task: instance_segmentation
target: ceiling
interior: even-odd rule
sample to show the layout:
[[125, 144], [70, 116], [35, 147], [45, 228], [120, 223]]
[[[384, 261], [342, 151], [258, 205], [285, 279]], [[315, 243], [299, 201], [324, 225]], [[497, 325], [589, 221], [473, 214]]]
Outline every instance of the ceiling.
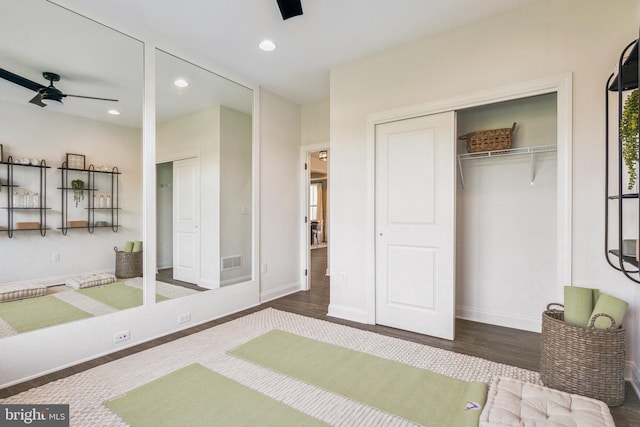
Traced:
[[[53, 0], [54, 2], [137, 38], [152, 42], [167, 52], [176, 53], [188, 60], [249, 84], [259, 85], [301, 105], [324, 101], [329, 98], [329, 71], [331, 67], [479, 20], [537, 0], [302, 0], [303, 15], [283, 21], [274, 0]], [[273, 40], [279, 48], [269, 53], [259, 50], [258, 43], [266, 38]], [[57, 26], [57, 32], [74, 29]], [[39, 0], [21, 0], [22, 4]]]

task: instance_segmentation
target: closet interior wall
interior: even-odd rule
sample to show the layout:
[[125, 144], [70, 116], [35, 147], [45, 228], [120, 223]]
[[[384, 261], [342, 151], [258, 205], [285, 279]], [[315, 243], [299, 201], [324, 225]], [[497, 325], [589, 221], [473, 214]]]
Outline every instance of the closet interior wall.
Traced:
[[[464, 177], [464, 186], [458, 173], [456, 219], [456, 313], [458, 317], [486, 323], [540, 332], [540, 315], [548, 302], [553, 302], [558, 294], [557, 273], [557, 201], [557, 156], [555, 151], [541, 153], [470, 159], [460, 163]], [[557, 145], [557, 101], [554, 93], [462, 110], [458, 111], [457, 134], [461, 136], [473, 131], [511, 127], [513, 121], [517, 123], [513, 139], [513, 148]], [[458, 139], [457, 154], [467, 153], [466, 142]]]

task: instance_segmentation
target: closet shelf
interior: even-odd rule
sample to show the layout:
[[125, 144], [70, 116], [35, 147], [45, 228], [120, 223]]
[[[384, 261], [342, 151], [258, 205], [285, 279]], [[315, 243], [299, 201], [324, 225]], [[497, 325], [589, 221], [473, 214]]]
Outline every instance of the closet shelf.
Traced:
[[510, 149], [475, 153], [466, 153], [458, 154], [457, 157], [462, 187], [464, 187], [464, 178], [462, 166], [462, 161], [471, 160], [482, 159], [496, 157], [501, 157], [523, 155], [530, 155], [531, 167], [531, 177], [530, 184], [533, 185], [535, 180], [535, 154], [557, 151], [557, 145], [544, 145], [542, 146], [535, 146], [514, 148]]
[[[635, 257], [631, 256], [623, 255], [622, 258], [623, 261], [628, 263], [636, 267], [638, 267], [639, 264]], [[619, 250], [615, 249], [611, 249], [610, 251], [609, 249], [609, 253], [614, 255], [619, 258], [620, 258], [620, 254]]]
[[[639, 198], [639, 194], [637, 193], [627, 193], [629, 194], [624, 194], [622, 195], [622, 199], [637, 199]], [[620, 196], [616, 195], [612, 195], [607, 197], [611, 200], [616, 200], [620, 198]]]

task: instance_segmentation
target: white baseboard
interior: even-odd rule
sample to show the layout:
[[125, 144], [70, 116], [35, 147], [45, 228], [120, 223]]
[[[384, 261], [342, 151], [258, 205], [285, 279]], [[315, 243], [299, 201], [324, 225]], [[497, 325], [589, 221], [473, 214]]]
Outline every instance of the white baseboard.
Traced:
[[368, 320], [368, 314], [365, 310], [359, 309], [355, 309], [351, 307], [340, 306], [335, 304], [329, 304], [328, 311], [328, 316], [356, 322], [365, 324], [369, 323]]
[[541, 316], [536, 317], [521, 316], [510, 313], [505, 313], [481, 310], [462, 306], [456, 306], [456, 317], [467, 320], [494, 325], [541, 333]]
[[252, 280], [251, 279], [251, 275], [247, 275], [245, 276], [241, 276], [223, 280], [220, 282], [220, 286], [222, 287], [230, 285], [244, 282]]
[[260, 302], [263, 303], [269, 301], [291, 294], [302, 290], [300, 282], [295, 282], [293, 283], [284, 285], [277, 288], [266, 291], [260, 293]]

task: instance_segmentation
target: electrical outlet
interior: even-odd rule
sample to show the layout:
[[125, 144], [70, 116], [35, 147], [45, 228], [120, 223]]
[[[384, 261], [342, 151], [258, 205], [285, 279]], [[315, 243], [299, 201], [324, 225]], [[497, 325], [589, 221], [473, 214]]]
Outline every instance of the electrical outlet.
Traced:
[[344, 284], [348, 283], [347, 282], [347, 273], [345, 272], [341, 272], [340, 275], [340, 282]]
[[130, 339], [130, 332], [129, 330], [125, 330], [117, 333], [114, 335], [114, 343], [118, 343], [126, 341]]
[[188, 312], [180, 315], [179, 314], [178, 323], [181, 324], [187, 323], [191, 321], [191, 316], [189, 312]]
[[262, 274], [267, 273], [267, 263], [262, 263], [261, 266], [261, 272], [264, 273]]
[[61, 256], [60, 258], [60, 253], [52, 253], [52, 262], [60, 262]]

